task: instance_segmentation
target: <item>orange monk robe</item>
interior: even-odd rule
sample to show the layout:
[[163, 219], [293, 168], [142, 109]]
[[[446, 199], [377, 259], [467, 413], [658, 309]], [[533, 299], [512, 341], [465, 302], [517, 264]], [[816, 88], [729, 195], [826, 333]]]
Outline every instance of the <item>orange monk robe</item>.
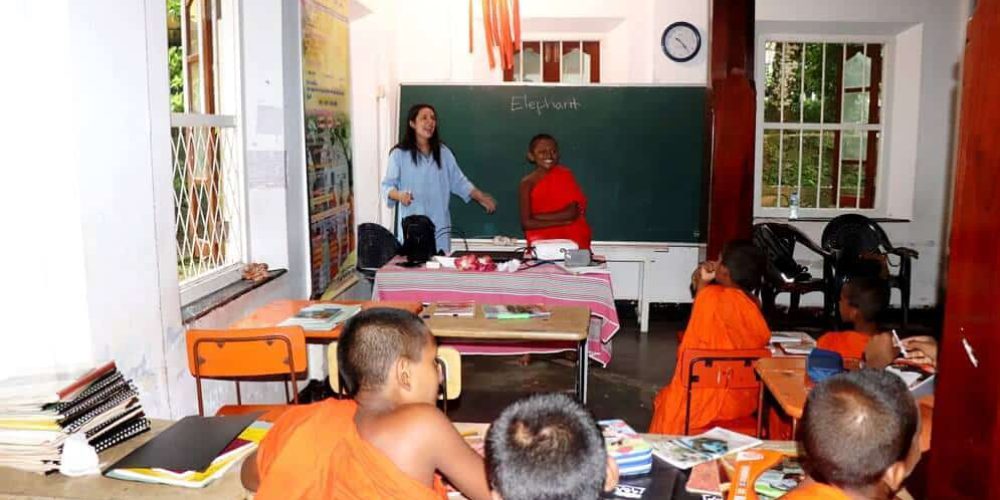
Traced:
[[840, 489], [830, 485], [809, 481], [801, 485], [780, 498], [783, 500], [850, 500], [850, 497]]
[[[686, 349], [757, 349], [766, 347], [770, 338], [770, 331], [757, 303], [741, 290], [717, 285], [709, 285], [701, 290], [696, 296], [689, 322], [678, 351], [677, 360], [681, 360]], [[757, 390], [697, 389], [692, 392], [690, 430], [704, 427], [714, 420], [726, 420], [750, 416], [756, 408], [759, 395]], [[684, 433], [687, 374], [677, 365], [671, 383], [662, 389], [654, 400], [654, 412], [649, 432], [675, 435]]]
[[838, 332], [829, 332], [821, 336], [817, 342], [817, 347], [823, 349], [833, 351], [839, 353], [844, 359], [849, 358], [862, 359], [871, 335], [855, 331], [840, 331]]
[[547, 239], [569, 239], [577, 243], [578, 247], [582, 249], [591, 249], [592, 232], [584, 216], [587, 206], [587, 198], [577, 183], [571, 171], [563, 165], [556, 165], [551, 167], [533, 187], [530, 193], [530, 200], [532, 215], [558, 211], [563, 209], [572, 202], [577, 202], [581, 214], [573, 222], [563, 225], [537, 229], [526, 230], [525, 234], [529, 247], [535, 241]]
[[333, 498], [340, 499], [371, 499], [369, 498], [435, 500], [446, 498], [446, 491], [436, 475], [432, 488], [406, 475], [380, 451], [362, 439], [357, 432], [354, 417], [357, 407], [354, 401], [329, 399], [322, 402], [298, 407], [285, 412], [268, 433], [258, 449], [257, 463], [261, 483], [255, 496], [256, 500]]

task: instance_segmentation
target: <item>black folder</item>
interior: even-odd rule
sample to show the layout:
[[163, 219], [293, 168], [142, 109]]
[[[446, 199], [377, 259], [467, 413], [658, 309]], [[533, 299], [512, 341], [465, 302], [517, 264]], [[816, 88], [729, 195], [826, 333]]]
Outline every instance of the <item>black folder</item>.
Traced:
[[204, 471], [224, 448], [264, 412], [256, 412], [244, 415], [211, 417], [189, 416], [177, 422], [148, 442], [106, 469], [107, 471], [123, 468], [161, 468], [176, 471]]

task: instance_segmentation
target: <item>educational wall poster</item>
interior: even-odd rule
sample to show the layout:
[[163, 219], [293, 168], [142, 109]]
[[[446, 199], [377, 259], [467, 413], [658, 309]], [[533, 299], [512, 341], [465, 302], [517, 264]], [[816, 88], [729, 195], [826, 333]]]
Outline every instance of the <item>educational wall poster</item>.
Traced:
[[354, 235], [353, 187], [349, 93], [348, 0], [300, 0], [302, 9], [302, 33], [305, 137], [311, 244], [311, 295], [315, 298], [322, 296], [324, 292], [338, 287], [352, 272], [356, 258]]

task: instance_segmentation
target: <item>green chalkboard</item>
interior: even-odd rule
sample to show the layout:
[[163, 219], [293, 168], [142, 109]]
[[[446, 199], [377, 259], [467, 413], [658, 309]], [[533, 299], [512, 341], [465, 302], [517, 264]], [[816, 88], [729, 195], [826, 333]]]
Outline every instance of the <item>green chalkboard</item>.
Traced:
[[436, 108], [441, 139], [452, 149], [463, 171], [477, 187], [494, 195], [499, 205], [496, 214], [488, 215], [474, 202], [465, 204], [455, 196], [450, 203], [453, 227], [470, 238], [503, 235], [524, 237], [519, 223], [518, 183], [533, 167], [524, 159], [530, 137], [544, 131], [559, 141], [561, 162], [571, 169], [589, 200], [587, 215], [595, 241], [676, 242], [702, 242], [704, 231], [703, 211], [705, 87], [520, 86], [502, 85], [402, 85], [400, 99], [400, 131], [406, 126], [406, 112], [413, 103], [429, 103]]

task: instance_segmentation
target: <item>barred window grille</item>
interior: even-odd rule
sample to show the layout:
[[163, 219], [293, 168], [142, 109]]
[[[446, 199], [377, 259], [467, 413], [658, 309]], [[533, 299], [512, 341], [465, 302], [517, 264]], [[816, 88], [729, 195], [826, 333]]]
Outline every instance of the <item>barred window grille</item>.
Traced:
[[765, 44], [763, 67], [764, 73], [763, 118], [761, 140], [759, 199], [761, 208], [789, 208], [793, 194], [798, 194], [800, 209], [852, 210], [875, 208], [877, 182], [880, 175], [880, 157], [885, 129], [882, 114], [885, 99], [884, 76], [884, 44], [868, 42], [824, 42], [785, 40], [767, 40]]
[[243, 220], [243, 186], [236, 147], [236, 127], [234, 117], [220, 115], [182, 114], [174, 113], [172, 117], [171, 127], [178, 278], [182, 288], [204, 277], [241, 264], [244, 257]]

